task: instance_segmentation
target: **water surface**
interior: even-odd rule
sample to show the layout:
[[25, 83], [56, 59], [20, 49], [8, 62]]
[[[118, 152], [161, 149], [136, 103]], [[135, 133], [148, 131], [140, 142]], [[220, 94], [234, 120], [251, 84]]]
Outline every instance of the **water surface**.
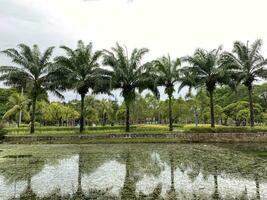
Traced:
[[101, 199], [226, 199], [267, 199], [267, 145], [231, 145], [177, 144], [122, 144], [104, 145], [98, 144], [96, 145], [0, 145], [0, 199]]

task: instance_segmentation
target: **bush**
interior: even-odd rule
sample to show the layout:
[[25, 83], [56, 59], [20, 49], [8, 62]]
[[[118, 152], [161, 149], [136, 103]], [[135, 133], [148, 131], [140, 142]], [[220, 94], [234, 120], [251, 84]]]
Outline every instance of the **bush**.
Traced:
[[7, 132], [4, 128], [4, 125], [2, 124], [0, 124], [0, 141]]
[[208, 127], [187, 127], [184, 131], [184, 132], [193, 133], [254, 133], [263, 132], [267, 132], [267, 128], [266, 126], [250, 128], [251, 127], [240, 127], [228, 126], [230, 127], [224, 126], [219, 126], [214, 128]]

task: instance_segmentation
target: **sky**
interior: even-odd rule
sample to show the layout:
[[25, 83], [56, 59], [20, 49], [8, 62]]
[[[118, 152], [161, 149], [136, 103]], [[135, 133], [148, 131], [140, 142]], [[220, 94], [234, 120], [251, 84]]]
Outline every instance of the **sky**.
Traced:
[[[54, 53], [54, 57], [63, 53], [58, 47], [64, 45], [75, 48], [78, 40], [82, 40], [87, 43], [93, 42], [95, 50], [104, 49], [108, 49], [113, 46], [118, 42], [123, 45], [127, 45], [128, 50], [145, 47], [150, 49], [149, 53], [145, 56], [144, 61], [148, 61], [169, 54], [173, 59], [192, 54], [196, 48], [204, 48], [210, 51], [222, 44], [224, 50], [231, 51], [234, 41], [239, 40], [244, 42], [248, 41], [252, 42], [259, 38], [265, 42], [261, 53], [267, 58], [267, 14], [266, 10], [267, 4], [267, 0], [0, 0], [0, 50], [16, 47], [19, 43], [24, 43], [30, 45], [37, 44], [43, 50], [50, 46], [57, 47]], [[73, 99], [79, 99], [79, 95], [72, 91], [64, 93], [66, 101]], [[0, 54], [0, 65], [10, 64], [9, 59]], [[119, 101], [122, 99], [119, 91], [115, 91], [114, 95]], [[175, 92], [175, 97], [182, 96], [187, 92], [184, 90], [179, 93]], [[161, 98], [165, 100], [166, 96], [161, 87]], [[56, 97], [50, 94], [50, 100], [53, 101], [59, 100]], [[97, 98], [115, 98], [101, 95]]]

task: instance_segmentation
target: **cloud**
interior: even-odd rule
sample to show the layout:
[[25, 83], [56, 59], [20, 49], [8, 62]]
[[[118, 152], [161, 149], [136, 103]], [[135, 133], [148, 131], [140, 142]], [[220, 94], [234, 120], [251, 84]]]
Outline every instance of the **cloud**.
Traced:
[[[131, 1], [125, 0], [15, 0], [1, 0], [0, 13], [0, 49], [13, 47], [22, 42], [30, 45], [37, 44], [43, 49], [52, 46], [67, 45], [75, 48], [77, 40], [81, 39], [86, 42], [93, 41], [95, 49], [111, 48], [117, 41], [127, 46], [130, 50], [135, 47], [146, 47], [151, 50], [144, 60], [154, 59], [168, 53], [174, 58], [192, 54], [196, 47], [200, 47], [210, 49], [216, 48], [223, 43], [224, 49], [230, 51], [234, 40], [251, 41], [261, 37], [267, 43], [267, 28], [266, 23], [267, 13], [265, 10], [267, 3], [265, 0], [223, 0], [144, 0], [135, 0]], [[5, 64], [9, 62], [7, 58], [0, 56], [0, 64]], [[264, 44], [263, 55], [267, 57], [267, 44]], [[71, 99], [76, 96], [71, 93], [66, 93], [67, 99]], [[62, 52], [57, 48], [54, 55], [58, 55]], [[165, 97], [162, 91], [162, 96]]]

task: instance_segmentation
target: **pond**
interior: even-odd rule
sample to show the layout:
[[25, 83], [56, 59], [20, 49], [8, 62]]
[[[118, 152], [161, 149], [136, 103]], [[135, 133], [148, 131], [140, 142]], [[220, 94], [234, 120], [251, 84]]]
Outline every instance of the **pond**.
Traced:
[[234, 199], [267, 199], [267, 145], [262, 144], [254, 145], [246, 145], [242, 144], [234, 145], [196, 144], [98, 144], [94, 145], [0, 145], [0, 200], [15, 199], [122, 199], [128, 200], [137, 199]]

